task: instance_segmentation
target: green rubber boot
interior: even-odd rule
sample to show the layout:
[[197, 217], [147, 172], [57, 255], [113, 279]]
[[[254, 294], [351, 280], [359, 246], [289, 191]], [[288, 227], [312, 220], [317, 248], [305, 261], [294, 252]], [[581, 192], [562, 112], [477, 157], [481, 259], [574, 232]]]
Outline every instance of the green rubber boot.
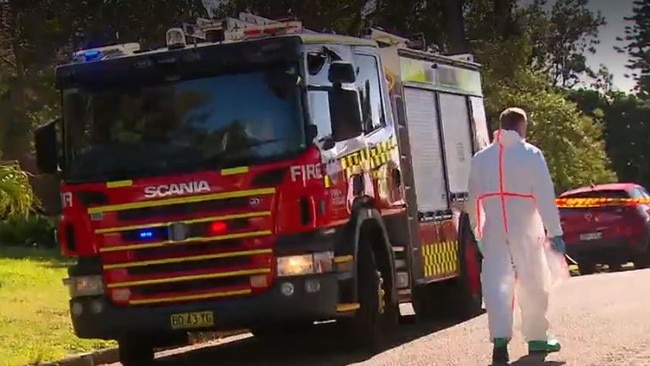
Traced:
[[557, 352], [561, 350], [561, 345], [556, 339], [551, 339], [544, 341], [528, 341], [528, 348], [529, 354], [546, 353], [552, 353]]
[[504, 366], [508, 364], [509, 360], [508, 347], [509, 339], [505, 338], [495, 338], [493, 341], [494, 349], [493, 347], [492, 362], [492, 366]]

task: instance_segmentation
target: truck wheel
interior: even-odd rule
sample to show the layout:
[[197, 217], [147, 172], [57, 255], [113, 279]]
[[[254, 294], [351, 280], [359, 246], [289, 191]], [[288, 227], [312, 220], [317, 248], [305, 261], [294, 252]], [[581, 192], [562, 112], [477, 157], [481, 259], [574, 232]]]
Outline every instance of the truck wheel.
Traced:
[[424, 286], [419, 286], [414, 288], [412, 305], [418, 321], [427, 322], [435, 321], [440, 319], [440, 308], [436, 302], [436, 290], [435, 286], [440, 285], [436, 283], [432, 283]]
[[286, 324], [278, 325], [272, 325], [253, 328], [249, 330], [255, 337], [263, 341], [272, 340], [282, 338], [300, 337], [305, 333], [312, 329], [314, 325], [313, 321], [298, 321], [294, 322], [290, 322]]
[[369, 246], [362, 246], [359, 251], [357, 259], [358, 263], [358, 293], [360, 308], [351, 320], [343, 319], [344, 330], [350, 343], [369, 351], [376, 352], [381, 350], [386, 341], [386, 335], [391, 326], [398, 324], [399, 309], [390, 296], [391, 290], [387, 284], [375, 261], [375, 257]]
[[482, 258], [477, 244], [474, 240], [473, 235], [461, 235], [459, 243], [459, 263], [460, 275], [457, 279], [451, 281], [457, 281], [456, 288], [456, 297], [458, 301], [458, 306], [452, 305], [452, 317], [459, 320], [467, 320], [479, 315], [483, 312], [482, 305], [483, 300], [481, 278], [480, 280]]
[[447, 313], [452, 319], [463, 321], [472, 318], [483, 313], [482, 304], [482, 289], [481, 278], [482, 256], [479, 250], [478, 245], [471, 230], [468, 218], [464, 216], [461, 222], [461, 226], [458, 237], [458, 261], [459, 275], [456, 279], [450, 280], [448, 285], [452, 288], [451, 299], [448, 300], [449, 310]]
[[118, 341], [119, 347], [118, 351], [120, 363], [124, 366], [150, 366], [154, 364], [154, 347], [145, 343], [142, 340], [132, 339], [122, 340]]

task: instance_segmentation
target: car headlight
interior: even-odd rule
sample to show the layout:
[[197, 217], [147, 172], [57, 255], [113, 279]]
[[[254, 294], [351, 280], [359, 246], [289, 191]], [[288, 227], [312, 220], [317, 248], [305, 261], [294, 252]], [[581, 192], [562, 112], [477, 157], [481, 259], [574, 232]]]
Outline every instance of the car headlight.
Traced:
[[71, 299], [72, 298], [87, 296], [93, 296], [100, 295], [104, 293], [104, 285], [103, 280], [101, 275], [93, 275], [89, 276], [80, 276], [63, 279], [64, 285], [68, 286]]
[[333, 252], [329, 251], [327, 252], [321, 252], [303, 255], [299, 255], [280, 257], [277, 258], [277, 270], [278, 276], [293, 276], [328, 272], [332, 270], [333, 266]]

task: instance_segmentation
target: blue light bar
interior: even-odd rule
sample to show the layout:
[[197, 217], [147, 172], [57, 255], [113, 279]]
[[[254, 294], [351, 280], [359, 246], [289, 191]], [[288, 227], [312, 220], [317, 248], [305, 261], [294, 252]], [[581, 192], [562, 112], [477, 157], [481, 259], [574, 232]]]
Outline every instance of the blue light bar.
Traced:
[[90, 61], [95, 60], [99, 58], [101, 54], [101, 51], [97, 50], [86, 50], [83, 55], [85, 60], [86, 61]]
[[154, 232], [151, 230], [150, 230], [146, 229], [148, 230], [143, 230], [138, 233], [140, 239], [149, 239], [153, 237], [154, 236]]

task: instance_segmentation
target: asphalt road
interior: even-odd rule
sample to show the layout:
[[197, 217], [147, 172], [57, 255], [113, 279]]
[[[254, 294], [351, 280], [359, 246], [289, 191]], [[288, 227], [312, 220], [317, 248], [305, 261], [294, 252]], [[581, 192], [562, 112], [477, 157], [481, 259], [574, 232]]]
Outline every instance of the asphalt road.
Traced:
[[[517, 335], [511, 345], [512, 365], [630, 366], [650, 366], [650, 270], [631, 270], [617, 273], [603, 273], [572, 278], [553, 293], [550, 315], [554, 334], [563, 342], [563, 349], [560, 353], [548, 356], [546, 360], [526, 358], [523, 340]], [[160, 366], [242, 366], [246, 365], [273, 366], [342, 366], [346, 365], [455, 366], [489, 366], [491, 347], [488, 341], [486, 315], [481, 316], [460, 324], [423, 325], [412, 322], [401, 327], [391, 348], [375, 355], [352, 354], [341, 350], [331, 326], [324, 325], [315, 335], [295, 340], [291, 344], [259, 341], [249, 335], [232, 337], [219, 343], [176, 350], [159, 355]], [[406, 323], [414, 319], [406, 316]]]

